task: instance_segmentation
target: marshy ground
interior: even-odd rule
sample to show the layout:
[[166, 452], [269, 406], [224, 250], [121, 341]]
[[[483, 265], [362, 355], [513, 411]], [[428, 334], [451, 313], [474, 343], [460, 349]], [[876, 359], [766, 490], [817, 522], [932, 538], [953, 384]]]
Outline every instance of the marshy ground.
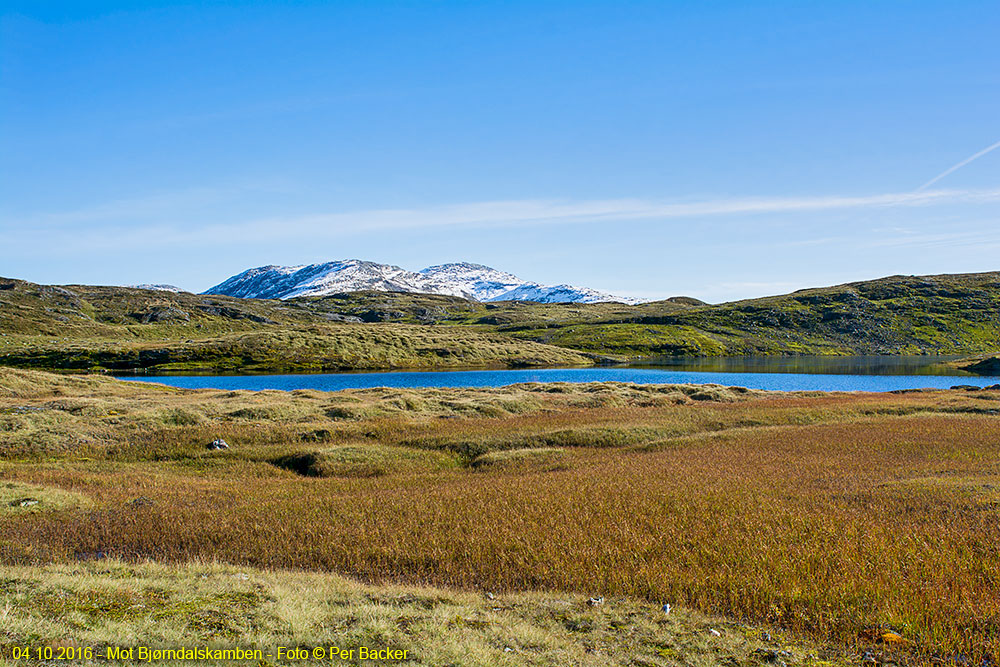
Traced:
[[[710, 386], [530, 385], [485, 389], [256, 392], [193, 390], [0, 368], [0, 563], [0, 641], [5, 658], [13, 646], [133, 642], [258, 646], [369, 641], [407, 650], [415, 664], [821, 664], [832, 661], [948, 662], [978, 664], [999, 655], [1000, 626], [1000, 391], [935, 391], [888, 394], [767, 393]], [[231, 444], [225, 451], [205, 448], [219, 437]]]

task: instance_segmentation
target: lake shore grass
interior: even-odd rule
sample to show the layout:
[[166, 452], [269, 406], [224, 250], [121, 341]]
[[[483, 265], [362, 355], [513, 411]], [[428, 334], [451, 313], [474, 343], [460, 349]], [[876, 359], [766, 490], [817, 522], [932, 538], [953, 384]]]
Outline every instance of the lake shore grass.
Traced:
[[33, 335], [11, 335], [0, 339], [0, 364], [15, 367], [83, 372], [316, 372], [345, 370], [507, 368], [593, 365], [597, 355], [509, 337], [489, 331], [457, 326], [435, 328], [404, 324], [334, 325], [306, 327], [277, 327], [176, 340], [124, 335], [112, 338], [57, 338]]
[[[27, 577], [80, 566], [81, 558], [174, 568], [213, 562], [264, 572], [293, 570], [340, 573], [368, 586], [415, 585], [502, 596], [556, 591], [621, 600], [655, 610], [665, 603], [818, 643], [843, 656], [891, 650], [894, 662], [981, 661], [1000, 652], [1000, 416], [1000, 391], [917, 391], [885, 394], [751, 391], [715, 386], [640, 386], [614, 383], [530, 384], [481, 389], [254, 392], [181, 389], [0, 368], [0, 477], [40, 502], [0, 514], [0, 562]], [[681, 664], [685, 656], [642, 655], [643, 662], [611, 661], [592, 664]], [[4, 589], [0, 610], [21, 608], [14, 593]], [[229, 450], [206, 449], [215, 438], [225, 438]], [[78, 634], [97, 622], [81, 618]], [[58, 641], [61, 631], [34, 640]]]

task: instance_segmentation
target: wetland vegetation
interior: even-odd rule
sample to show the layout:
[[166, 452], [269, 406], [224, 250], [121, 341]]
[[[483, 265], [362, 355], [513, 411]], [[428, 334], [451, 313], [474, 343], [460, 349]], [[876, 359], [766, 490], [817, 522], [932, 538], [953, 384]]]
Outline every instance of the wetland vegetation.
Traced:
[[[288, 638], [387, 642], [412, 652], [416, 664], [442, 664], [448, 651], [469, 650], [459, 664], [688, 664], [857, 661], [864, 655], [889, 662], [981, 662], [1000, 650], [1000, 509], [1000, 391], [919, 391], [883, 394], [775, 393], [696, 385], [530, 384], [499, 388], [258, 392], [194, 390], [0, 368], [0, 452], [5, 498], [37, 502], [8, 505], [0, 518], [0, 559], [6, 569], [0, 612], [5, 614], [4, 649], [23, 642], [108, 641], [109, 636], [170, 638], [182, 631], [201, 642], [270, 644]], [[280, 592], [300, 580], [314, 582], [300, 604]], [[425, 609], [418, 600], [437, 596], [443, 601]], [[223, 437], [230, 449], [205, 447]], [[665, 602], [682, 611], [665, 617]]]

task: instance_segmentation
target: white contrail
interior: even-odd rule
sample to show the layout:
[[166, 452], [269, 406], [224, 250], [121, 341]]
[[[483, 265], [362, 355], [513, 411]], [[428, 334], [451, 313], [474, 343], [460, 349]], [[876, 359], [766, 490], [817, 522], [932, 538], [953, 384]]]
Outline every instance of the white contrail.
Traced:
[[922, 191], [955, 171], [981, 157], [1000, 147], [1000, 141], [995, 143], [951, 167], [933, 178], [919, 187], [916, 191]]

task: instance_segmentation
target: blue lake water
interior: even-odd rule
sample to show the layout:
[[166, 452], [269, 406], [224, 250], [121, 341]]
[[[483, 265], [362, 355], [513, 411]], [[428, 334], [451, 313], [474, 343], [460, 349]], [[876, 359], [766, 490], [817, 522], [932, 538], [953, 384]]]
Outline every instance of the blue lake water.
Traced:
[[1000, 377], [972, 375], [941, 365], [942, 358], [912, 357], [869, 357], [813, 358], [797, 357], [778, 359], [698, 359], [674, 360], [653, 366], [496, 370], [367, 372], [275, 375], [175, 375], [123, 376], [125, 380], [156, 382], [183, 388], [212, 388], [228, 390], [284, 390], [309, 389], [332, 391], [353, 388], [391, 387], [400, 388], [435, 387], [491, 387], [527, 382], [578, 382], [611, 381], [643, 384], [708, 383], [768, 390], [881, 391], [930, 387], [947, 388], [959, 384], [985, 386], [1000, 383]]

